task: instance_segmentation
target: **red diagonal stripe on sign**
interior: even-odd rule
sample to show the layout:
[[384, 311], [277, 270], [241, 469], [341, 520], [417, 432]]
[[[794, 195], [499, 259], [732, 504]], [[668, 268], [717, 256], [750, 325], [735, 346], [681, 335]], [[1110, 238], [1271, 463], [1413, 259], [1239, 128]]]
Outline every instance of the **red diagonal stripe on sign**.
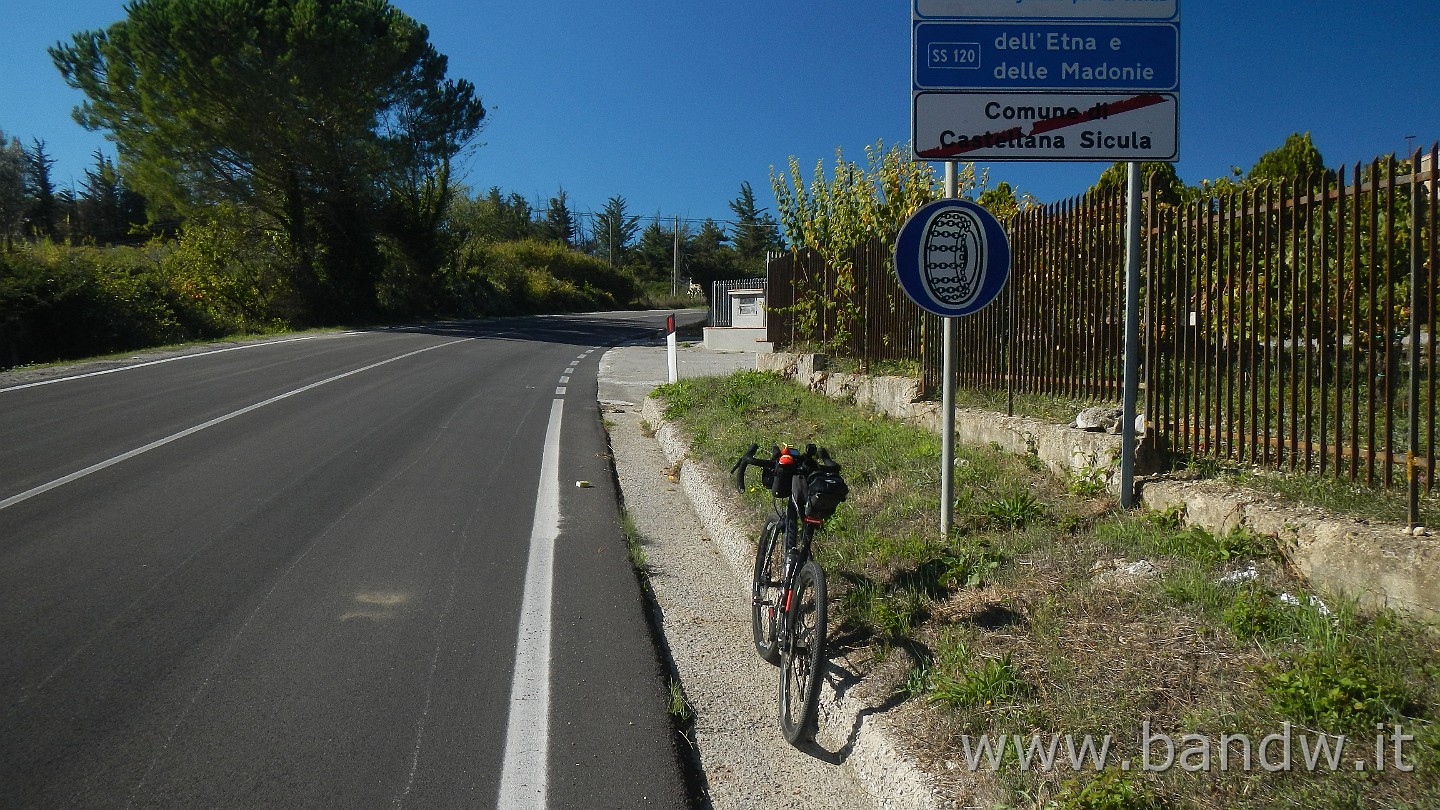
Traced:
[[917, 153], [921, 158], [938, 158], [953, 157], [992, 147], [996, 143], [1004, 143], [1023, 137], [1044, 134], [1165, 103], [1168, 99], [1164, 96], [1155, 94], [1145, 94], [1111, 103], [1098, 105], [1075, 116], [1065, 116], [1036, 122], [1029, 133], [1023, 133], [1018, 127], [995, 132], [988, 132], [968, 144], [937, 148]]

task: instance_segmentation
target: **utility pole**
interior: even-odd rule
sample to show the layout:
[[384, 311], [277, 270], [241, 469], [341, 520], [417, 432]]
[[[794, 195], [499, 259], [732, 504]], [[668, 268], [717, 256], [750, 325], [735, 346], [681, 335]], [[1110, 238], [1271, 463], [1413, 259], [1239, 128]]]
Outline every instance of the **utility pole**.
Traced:
[[680, 233], [679, 229], [680, 223], [678, 215], [674, 219], [674, 244], [672, 280], [672, 297], [678, 297], [678, 275], [679, 269]]

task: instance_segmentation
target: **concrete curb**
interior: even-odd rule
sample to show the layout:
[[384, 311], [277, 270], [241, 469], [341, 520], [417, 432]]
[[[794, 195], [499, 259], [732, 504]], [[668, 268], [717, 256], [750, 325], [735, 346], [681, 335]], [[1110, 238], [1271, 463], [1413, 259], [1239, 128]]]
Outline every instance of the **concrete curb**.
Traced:
[[[832, 661], [832, 671], [827, 677], [820, 696], [822, 737], [826, 728], [848, 730], [846, 763], [867, 791], [877, 798], [877, 806], [889, 810], [935, 810], [965, 806], [966, 797], [948, 795], [913, 758], [902, 753], [884, 715], [874, 709], [885, 701], [866, 694], [862, 683], [856, 678], [836, 678], [838, 666]], [[652, 427], [668, 461], [680, 465], [679, 478], [683, 489], [708, 532], [737, 574], [736, 587], [748, 596], [754, 552], [750, 534], [759, 528], [747, 525], [749, 521], [724, 472], [691, 458], [689, 443], [677, 427], [665, 421], [659, 402], [647, 397], [642, 406], [642, 419]], [[984, 793], [977, 783], [973, 793]]]

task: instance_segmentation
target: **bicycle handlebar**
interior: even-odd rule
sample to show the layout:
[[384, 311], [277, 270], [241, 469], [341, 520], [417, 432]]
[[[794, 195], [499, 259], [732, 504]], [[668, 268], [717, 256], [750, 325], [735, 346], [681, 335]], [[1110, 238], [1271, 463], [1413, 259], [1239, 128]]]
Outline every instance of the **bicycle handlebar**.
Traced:
[[[773, 473], [777, 468], [792, 468], [789, 472], [805, 474], [822, 470], [838, 473], [841, 469], [840, 465], [833, 460], [826, 449], [812, 444], [807, 444], [803, 453], [788, 447], [772, 446], [770, 458], [759, 458], [755, 455], [759, 448], [758, 444], [753, 444], [730, 469], [735, 475], [735, 482], [738, 490], [745, 491], [744, 479], [749, 466], [756, 466], [767, 472]], [[777, 498], [788, 497], [788, 487], [782, 489], [777, 478], [771, 492]]]

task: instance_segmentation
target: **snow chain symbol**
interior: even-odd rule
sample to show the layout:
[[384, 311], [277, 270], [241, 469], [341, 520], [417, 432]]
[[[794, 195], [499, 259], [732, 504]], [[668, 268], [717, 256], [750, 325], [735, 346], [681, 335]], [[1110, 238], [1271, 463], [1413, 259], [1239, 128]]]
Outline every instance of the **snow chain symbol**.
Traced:
[[931, 222], [926, 232], [921, 257], [925, 283], [934, 299], [948, 306], [962, 308], [969, 306], [980, 293], [985, 270], [985, 252], [982, 247], [984, 226], [975, 215], [966, 210], [948, 209], [938, 214]]

